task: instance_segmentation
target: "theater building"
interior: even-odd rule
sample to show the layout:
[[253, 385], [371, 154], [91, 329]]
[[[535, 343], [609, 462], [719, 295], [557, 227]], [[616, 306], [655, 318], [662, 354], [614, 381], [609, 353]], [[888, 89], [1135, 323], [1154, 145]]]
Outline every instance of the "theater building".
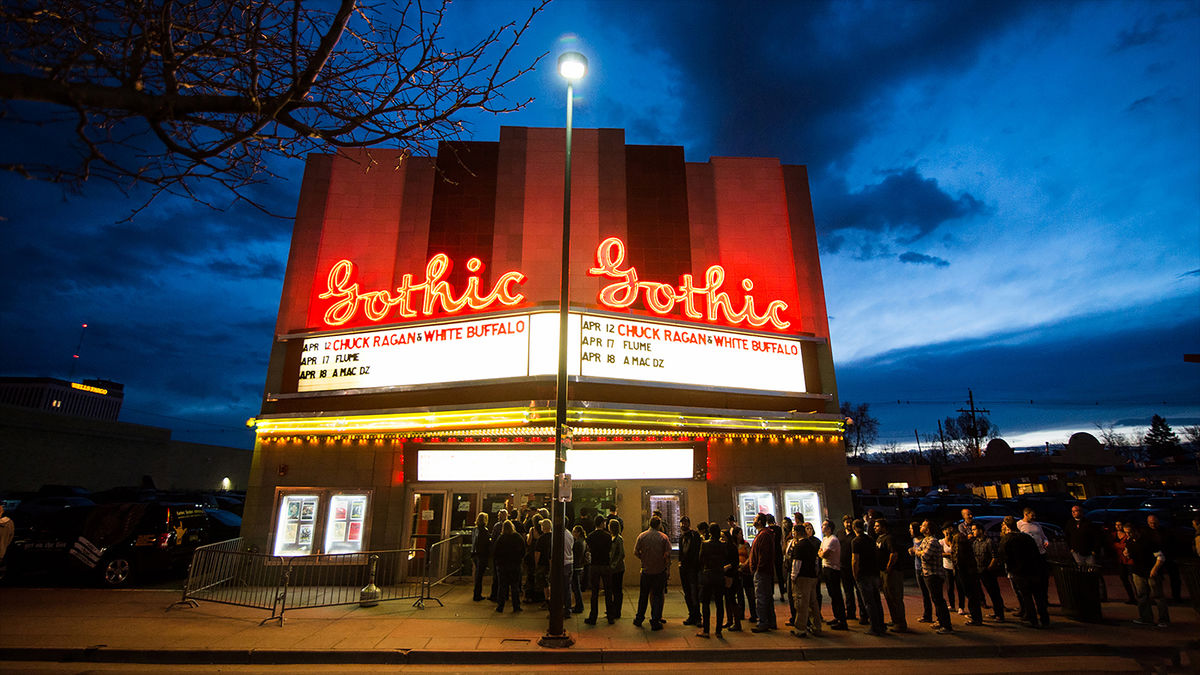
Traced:
[[[345, 156], [312, 155], [304, 176], [260, 414], [243, 533], [262, 550], [289, 555], [416, 547], [469, 529], [477, 512], [549, 505], [552, 491], [565, 138], [563, 129], [502, 128], [499, 141], [442, 144], [437, 157], [402, 158], [397, 151], [371, 150]], [[662, 510], [676, 537], [678, 515], [724, 522], [731, 513], [748, 529], [756, 512], [803, 513], [809, 520], [849, 513], [851, 506], [825, 304], [806, 169], [773, 159], [715, 158], [703, 163], [686, 162], [682, 147], [626, 145], [622, 129], [576, 130], [572, 157], [568, 421], [573, 442], [566, 461], [572, 484], [567, 516], [617, 509], [629, 532], [642, 528], [653, 510]]]

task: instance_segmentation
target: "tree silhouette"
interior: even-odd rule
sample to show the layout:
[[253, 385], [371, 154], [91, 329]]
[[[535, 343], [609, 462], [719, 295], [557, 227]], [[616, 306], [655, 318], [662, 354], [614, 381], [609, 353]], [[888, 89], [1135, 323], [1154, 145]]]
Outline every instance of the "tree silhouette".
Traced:
[[151, 186], [151, 199], [165, 191], [201, 200], [194, 188], [216, 184], [237, 198], [250, 201], [243, 189], [274, 176], [269, 161], [275, 157], [300, 158], [313, 151], [387, 145], [408, 151], [433, 149], [438, 141], [456, 138], [464, 127], [457, 114], [470, 109], [509, 113], [529, 102], [506, 100], [503, 89], [539, 62], [512, 65], [513, 50], [546, 0], [525, 18], [488, 31], [461, 48], [446, 45], [442, 31], [448, 0], [428, 9], [418, 2], [369, 4], [350, 0], [322, 3], [222, 0], [134, 2], [115, 0], [11, 0], [0, 5], [0, 120], [7, 124], [62, 125], [71, 132], [77, 159], [45, 163], [16, 161], [0, 163], [3, 170], [76, 188], [89, 179], [110, 181], [126, 189], [139, 185]]
[[878, 437], [879, 421], [869, 413], [869, 404], [864, 403], [857, 406], [845, 400], [840, 407], [840, 412], [842, 416], [851, 420], [847, 427], [845, 439], [847, 453], [853, 457], [857, 457], [866, 452]]
[[1142, 440], [1151, 459], [1159, 459], [1177, 454], [1182, 451], [1180, 440], [1163, 417], [1153, 414], [1150, 427]]

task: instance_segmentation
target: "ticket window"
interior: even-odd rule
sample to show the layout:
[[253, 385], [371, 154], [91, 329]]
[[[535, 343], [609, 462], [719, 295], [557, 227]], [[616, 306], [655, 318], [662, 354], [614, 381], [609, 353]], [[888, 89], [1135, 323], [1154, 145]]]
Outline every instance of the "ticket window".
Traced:
[[806, 522], [813, 524], [816, 531], [820, 532], [820, 525], [823, 520], [819, 493], [812, 490], [785, 490], [783, 494], [785, 506], [784, 516], [791, 517], [796, 513], [801, 513]]
[[299, 556], [313, 554], [318, 509], [320, 498], [320, 494], [287, 494], [280, 499], [274, 546], [274, 556]]
[[738, 496], [739, 521], [743, 531], [743, 535], [748, 541], [753, 539], [758, 530], [754, 525], [754, 521], [758, 514], [776, 514], [776, 505], [774, 495], [769, 491], [739, 491]]
[[328, 554], [355, 553], [362, 551], [365, 534], [368, 495], [360, 493], [335, 494], [331, 498], [326, 522], [324, 552]]
[[649, 491], [648, 496], [648, 513], [660, 512], [662, 516], [662, 530], [668, 537], [673, 547], [678, 547], [681, 537], [680, 517], [683, 513], [682, 495], [675, 491]]

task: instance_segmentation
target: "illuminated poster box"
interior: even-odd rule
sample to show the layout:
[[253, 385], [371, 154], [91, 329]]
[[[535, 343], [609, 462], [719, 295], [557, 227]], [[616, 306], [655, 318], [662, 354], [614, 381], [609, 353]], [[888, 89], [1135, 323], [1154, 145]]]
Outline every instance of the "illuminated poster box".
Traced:
[[[298, 383], [299, 392], [414, 386], [552, 375], [557, 369], [558, 316], [553, 312], [538, 312], [385, 330], [366, 331], [304, 339]], [[698, 327], [695, 323], [650, 322], [588, 313], [572, 313], [569, 318], [568, 374], [583, 378], [804, 394], [805, 383], [800, 339]]]

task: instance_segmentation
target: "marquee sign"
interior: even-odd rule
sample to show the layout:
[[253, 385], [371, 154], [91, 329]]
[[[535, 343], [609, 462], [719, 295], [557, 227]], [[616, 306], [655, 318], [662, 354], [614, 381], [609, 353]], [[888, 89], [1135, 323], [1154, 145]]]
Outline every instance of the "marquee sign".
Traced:
[[[558, 313], [551, 310], [503, 316], [310, 338], [303, 341], [297, 388], [301, 392], [423, 386], [548, 375], [557, 373]], [[568, 374], [594, 380], [609, 380], [790, 393], [806, 392], [800, 340], [700, 327], [694, 324], [643, 321], [589, 313], [569, 314]]]
[[[517, 288], [527, 279], [521, 271], [505, 271], [485, 293], [478, 273], [484, 268], [479, 258], [469, 258], [465, 267], [472, 273], [463, 289], [457, 292], [446, 279], [453, 263], [447, 255], [438, 253], [427, 262], [423, 279], [417, 280], [410, 274], [403, 274], [400, 286], [390, 289], [360, 290], [353, 261], [342, 259], [335, 263], [328, 273], [325, 290], [317, 295], [317, 299], [332, 301], [323, 314], [323, 322], [330, 327], [343, 326], [357, 318], [360, 312], [370, 322], [379, 322], [455, 314], [467, 309], [478, 311], [518, 306], [526, 298]], [[597, 296], [600, 306], [617, 310], [629, 308], [640, 300], [645, 308], [659, 316], [666, 316], [677, 310], [688, 319], [739, 326], [770, 327], [781, 332], [791, 325], [780, 317], [788, 308], [787, 302], [772, 300], [760, 311], [751, 293], [755, 284], [748, 278], [741, 280], [742, 298], [734, 299], [724, 289], [726, 271], [719, 265], [709, 266], [699, 284], [690, 273], [681, 275], [679, 285], [642, 280], [633, 266], [625, 267], [626, 247], [622, 239], [611, 237], [601, 242], [596, 251], [596, 265], [587, 271], [589, 275], [619, 280], [602, 288]]]

